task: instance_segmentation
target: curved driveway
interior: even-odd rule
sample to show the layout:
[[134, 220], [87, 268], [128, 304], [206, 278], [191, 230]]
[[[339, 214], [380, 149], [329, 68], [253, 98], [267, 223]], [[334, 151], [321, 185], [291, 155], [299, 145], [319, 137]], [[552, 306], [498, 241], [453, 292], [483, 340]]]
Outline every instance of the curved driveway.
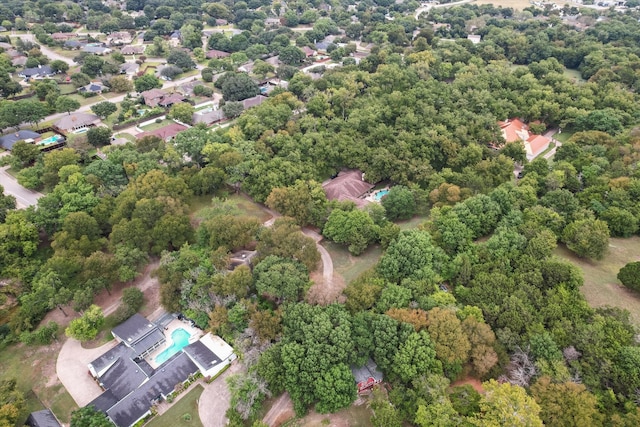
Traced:
[[230, 393], [226, 381], [227, 377], [241, 370], [242, 366], [240, 362], [236, 359], [225, 372], [208, 385], [203, 382], [204, 390], [198, 401], [198, 413], [203, 427], [221, 427], [227, 425], [227, 421], [226, 413], [230, 406]]

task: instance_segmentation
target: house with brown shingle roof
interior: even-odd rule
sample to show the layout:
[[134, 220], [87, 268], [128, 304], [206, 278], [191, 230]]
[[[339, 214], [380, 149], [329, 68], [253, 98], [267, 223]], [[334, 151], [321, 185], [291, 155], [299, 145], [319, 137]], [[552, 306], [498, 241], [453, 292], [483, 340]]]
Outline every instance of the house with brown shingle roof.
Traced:
[[140, 139], [146, 136], [156, 136], [162, 138], [165, 142], [171, 139], [181, 132], [187, 129], [187, 127], [176, 123], [171, 124], [163, 127], [152, 131], [146, 132], [136, 135], [136, 139]]
[[206, 57], [209, 59], [218, 59], [228, 57], [230, 56], [230, 53], [214, 49], [211, 50], [210, 50], [206, 53]]
[[374, 185], [364, 181], [364, 174], [359, 170], [347, 170], [341, 172], [333, 179], [323, 184], [324, 189], [328, 200], [349, 201], [353, 201], [359, 208], [364, 206], [369, 203], [362, 197], [369, 191], [374, 188]]
[[143, 98], [146, 106], [152, 107], [156, 107], [159, 103], [167, 94], [163, 91], [159, 89], [154, 88], [140, 93]]

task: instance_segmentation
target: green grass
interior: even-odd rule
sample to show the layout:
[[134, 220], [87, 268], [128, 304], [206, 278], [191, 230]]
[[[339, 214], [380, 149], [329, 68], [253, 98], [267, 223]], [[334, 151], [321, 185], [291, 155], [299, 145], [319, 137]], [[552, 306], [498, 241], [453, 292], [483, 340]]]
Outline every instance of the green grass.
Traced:
[[557, 256], [570, 262], [582, 270], [584, 279], [584, 285], [581, 290], [590, 305], [594, 307], [613, 306], [628, 310], [631, 314], [631, 319], [635, 325], [640, 326], [640, 295], [630, 291], [620, 284], [616, 277], [619, 269], [629, 262], [640, 260], [640, 237], [635, 236], [627, 239], [617, 238], [611, 238], [608, 253], [602, 261], [591, 261], [577, 257], [563, 245], [559, 245], [555, 252]]
[[552, 137], [555, 139], [561, 142], [562, 143], [566, 143], [571, 136], [575, 133], [573, 130], [569, 129], [570, 130], [563, 130], [562, 133], [557, 133]]
[[48, 384], [51, 378], [55, 376], [55, 366], [58, 353], [61, 345], [55, 343], [51, 346], [31, 347], [20, 344], [10, 346], [0, 350], [0, 380], [16, 379], [18, 388], [25, 393], [27, 404], [27, 411], [17, 425], [22, 426], [30, 411], [41, 409], [43, 405], [50, 408], [61, 421], [68, 423], [71, 411], [77, 408], [76, 404], [63, 386], [58, 382], [52, 385]]
[[[201, 385], [197, 385], [176, 403], [165, 413], [152, 419], [147, 425], [147, 427], [171, 427], [184, 426], [203, 427], [198, 415], [198, 400], [204, 389]], [[183, 417], [188, 413], [191, 417], [191, 421], [185, 421]]]
[[344, 409], [333, 414], [318, 414], [313, 412], [301, 419], [295, 419], [285, 423], [282, 427], [319, 427], [345, 425], [351, 427], [370, 427], [374, 426], [371, 422], [372, 411], [364, 404], [360, 405], [353, 405], [348, 408]]
[[583, 79], [580, 71], [572, 69], [565, 69], [563, 74], [571, 79], [575, 80], [578, 83], [583, 83], [587, 81]]
[[123, 138], [133, 143], [135, 143], [136, 139], [134, 136], [128, 133], [118, 133], [113, 136], [116, 138]]
[[75, 91], [77, 89], [71, 84], [62, 84], [58, 86], [60, 89], [60, 94], [63, 95], [68, 95]]
[[142, 130], [147, 131], [151, 131], [156, 130], [174, 123], [176, 123], [171, 120], [165, 119], [159, 123], [155, 123], [155, 122], [143, 127], [141, 127]]
[[340, 274], [343, 278], [346, 284], [347, 284], [375, 265], [382, 254], [382, 248], [378, 245], [370, 246], [364, 253], [358, 256], [354, 256], [350, 254], [346, 246], [328, 241], [324, 241], [320, 243], [329, 253], [332, 259], [334, 268], [334, 272]]
[[[269, 213], [264, 210], [262, 206], [241, 195], [234, 194], [227, 197], [225, 201], [222, 203], [222, 207], [227, 208], [233, 213], [250, 216], [257, 218], [262, 222], [267, 221], [271, 217]], [[198, 218], [203, 219], [210, 217], [211, 212], [207, 212], [212, 205], [213, 195], [206, 195], [202, 196], [193, 196], [189, 201], [190, 211], [192, 215]], [[218, 202], [216, 207], [221, 207]]]

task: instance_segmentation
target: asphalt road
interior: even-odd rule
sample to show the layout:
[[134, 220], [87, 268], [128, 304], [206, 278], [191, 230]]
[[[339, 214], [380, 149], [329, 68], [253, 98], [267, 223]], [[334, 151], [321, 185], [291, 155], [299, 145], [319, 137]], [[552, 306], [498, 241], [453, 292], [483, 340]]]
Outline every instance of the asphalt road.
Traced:
[[52, 60], [60, 60], [66, 63], [71, 67], [74, 67], [78, 65], [71, 59], [61, 55], [50, 49], [45, 45], [40, 43], [35, 40], [35, 36], [32, 34], [21, 34], [13, 36], [14, 38], [18, 38], [35, 43], [37, 43], [40, 47], [41, 52], [46, 56]]
[[36, 205], [39, 198], [43, 196], [43, 194], [25, 188], [18, 184], [17, 180], [7, 172], [8, 166], [0, 168], [0, 183], [4, 188], [4, 193], [12, 195], [16, 198], [17, 208], [25, 208], [29, 206]]

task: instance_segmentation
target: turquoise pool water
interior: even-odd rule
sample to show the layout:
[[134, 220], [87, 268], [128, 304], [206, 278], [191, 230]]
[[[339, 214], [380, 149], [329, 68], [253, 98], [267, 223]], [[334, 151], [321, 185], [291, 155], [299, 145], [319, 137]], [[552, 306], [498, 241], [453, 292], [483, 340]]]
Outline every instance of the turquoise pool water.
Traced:
[[77, 130], [76, 130], [72, 133], [76, 134], [80, 134], [88, 132], [88, 128], [84, 127], [86, 128], [81, 128]]
[[185, 330], [180, 328], [173, 331], [171, 335], [172, 345], [159, 354], [154, 360], [158, 365], [162, 364], [189, 344], [190, 333]]
[[37, 145], [47, 145], [55, 143], [62, 138], [60, 135], [54, 135], [47, 138], [37, 142]]
[[376, 201], [380, 201], [382, 197], [389, 193], [389, 189], [385, 189], [379, 191], [374, 194], [374, 198]]

